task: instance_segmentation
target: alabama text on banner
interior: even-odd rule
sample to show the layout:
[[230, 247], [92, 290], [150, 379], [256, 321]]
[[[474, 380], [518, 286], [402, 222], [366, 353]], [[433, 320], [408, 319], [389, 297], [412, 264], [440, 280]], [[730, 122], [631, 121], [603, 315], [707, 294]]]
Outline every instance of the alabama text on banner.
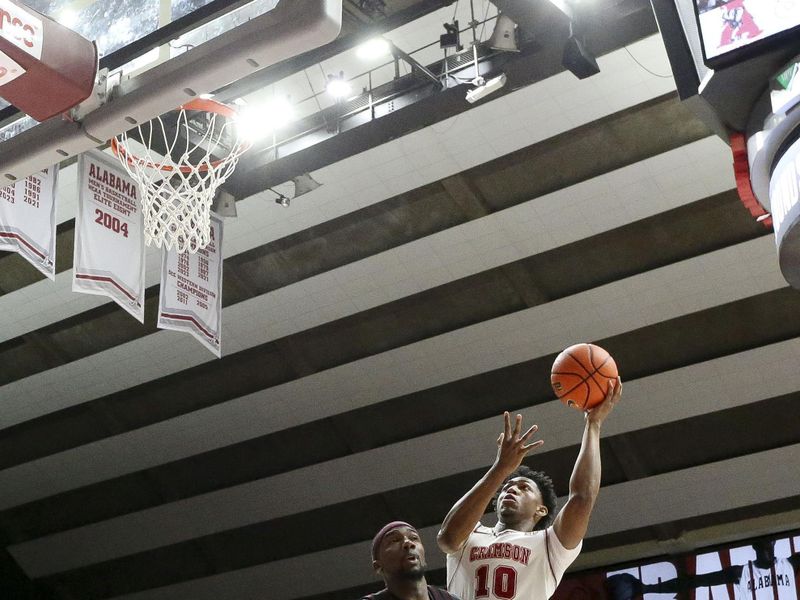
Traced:
[[139, 321], [144, 322], [144, 284], [145, 262], [142, 216], [138, 186], [118, 163], [108, 159], [103, 153], [93, 151], [83, 154], [79, 160], [79, 195], [76, 222], [72, 291], [108, 296]]
[[55, 246], [56, 234], [55, 197], [58, 166], [54, 166], [0, 189], [0, 250], [17, 252], [50, 279], [55, 279]]
[[210, 242], [206, 247], [193, 254], [187, 252], [179, 254], [175, 249], [164, 250], [161, 280], [158, 323], [158, 328], [187, 331], [193, 335], [218, 357], [221, 355], [220, 337], [221, 329], [222, 255], [222, 220], [212, 212], [211, 219]]

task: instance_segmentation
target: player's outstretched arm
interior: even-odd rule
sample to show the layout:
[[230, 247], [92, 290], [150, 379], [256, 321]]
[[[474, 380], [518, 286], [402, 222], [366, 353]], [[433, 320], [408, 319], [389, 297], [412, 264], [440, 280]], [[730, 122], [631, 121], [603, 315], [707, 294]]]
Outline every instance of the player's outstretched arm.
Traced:
[[539, 447], [543, 444], [542, 440], [527, 443], [538, 429], [538, 425], [533, 425], [522, 434], [522, 416], [517, 414], [512, 428], [510, 413], [504, 412], [504, 429], [497, 439], [497, 454], [494, 462], [487, 473], [454, 505], [445, 518], [437, 537], [438, 546], [446, 553], [454, 553], [462, 547], [505, 479], [518, 468], [524, 458], [531, 450]]
[[620, 377], [609, 381], [608, 392], [604, 401], [585, 414], [585, 424], [580, 451], [572, 472], [569, 487], [569, 496], [565, 505], [556, 518], [553, 527], [560, 542], [566, 549], [573, 549], [581, 542], [586, 533], [591, 513], [600, 488], [601, 474], [601, 464], [599, 442], [602, 423], [620, 399], [622, 390]]

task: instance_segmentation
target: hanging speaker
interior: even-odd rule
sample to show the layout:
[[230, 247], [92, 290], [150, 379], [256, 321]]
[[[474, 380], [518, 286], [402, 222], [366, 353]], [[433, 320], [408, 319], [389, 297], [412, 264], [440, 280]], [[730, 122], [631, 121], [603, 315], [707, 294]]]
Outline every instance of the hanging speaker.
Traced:
[[295, 187], [294, 196], [292, 197], [296, 198], [314, 190], [320, 187], [322, 185], [313, 178], [309, 173], [305, 173], [291, 179]]
[[212, 204], [211, 210], [220, 216], [227, 217], [236, 217], [237, 215], [235, 197], [220, 187], [217, 191]]
[[509, 17], [502, 13], [500, 13], [496, 21], [494, 30], [488, 41], [488, 45], [491, 49], [503, 51], [518, 52], [519, 50], [516, 39], [516, 23]]

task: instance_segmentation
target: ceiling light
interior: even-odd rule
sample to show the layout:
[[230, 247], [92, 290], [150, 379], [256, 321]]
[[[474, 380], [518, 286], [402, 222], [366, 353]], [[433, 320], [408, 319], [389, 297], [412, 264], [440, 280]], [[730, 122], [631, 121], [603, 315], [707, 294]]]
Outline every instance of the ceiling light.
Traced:
[[62, 25], [68, 28], [73, 29], [78, 21], [78, 15], [76, 11], [68, 9], [66, 9], [57, 15], [56, 21]]
[[371, 39], [357, 47], [356, 54], [360, 60], [373, 60], [387, 56], [391, 54], [391, 44], [385, 39], [379, 37]]
[[326, 91], [333, 97], [337, 99], [341, 99], [349, 95], [352, 89], [350, 84], [344, 78], [344, 74], [341, 70], [338, 76], [330, 74], [328, 76], [328, 81], [326, 87]]
[[289, 207], [291, 203], [291, 198], [281, 192], [277, 191], [271, 187], [267, 187], [266, 189], [271, 192], [275, 195], [274, 199], [275, 203], [285, 208]]
[[503, 72], [502, 74], [487, 81], [484, 81], [483, 78], [476, 78], [472, 83], [477, 86], [467, 92], [466, 99], [468, 102], [473, 103], [500, 89], [505, 85], [507, 80], [506, 76]]
[[295, 118], [294, 108], [286, 98], [276, 98], [262, 104], [247, 104], [242, 107], [237, 118], [237, 124], [240, 130], [240, 135], [251, 142], [257, 141], [290, 124]]

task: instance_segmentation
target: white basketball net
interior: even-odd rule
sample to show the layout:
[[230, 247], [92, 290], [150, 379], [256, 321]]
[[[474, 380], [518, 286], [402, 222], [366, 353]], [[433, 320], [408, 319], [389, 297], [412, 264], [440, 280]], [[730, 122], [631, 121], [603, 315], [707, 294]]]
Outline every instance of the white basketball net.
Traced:
[[[179, 253], [187, 252], [194, 253], [208, 245], [210, 238], [210, 210], [217, 189], [233, 172], [241, 155], [251, 146], [241, 140], [233, 119], [214, 112], [207, 112], [207, 120], [202, 130], [190, 124], [189, 111], [194, 110], [190, 104], [178, 110], [176, 131], [170, 132], [161, 117], [136, 127], [137, 140], [125, 133], [117, 135], [115, 153], [130, 175], [138, 182], [142, 197], [145, 241], [158, 247], [176, 248]], [[163, 156], [151, 148], [155, 144], [167, 149]]]

